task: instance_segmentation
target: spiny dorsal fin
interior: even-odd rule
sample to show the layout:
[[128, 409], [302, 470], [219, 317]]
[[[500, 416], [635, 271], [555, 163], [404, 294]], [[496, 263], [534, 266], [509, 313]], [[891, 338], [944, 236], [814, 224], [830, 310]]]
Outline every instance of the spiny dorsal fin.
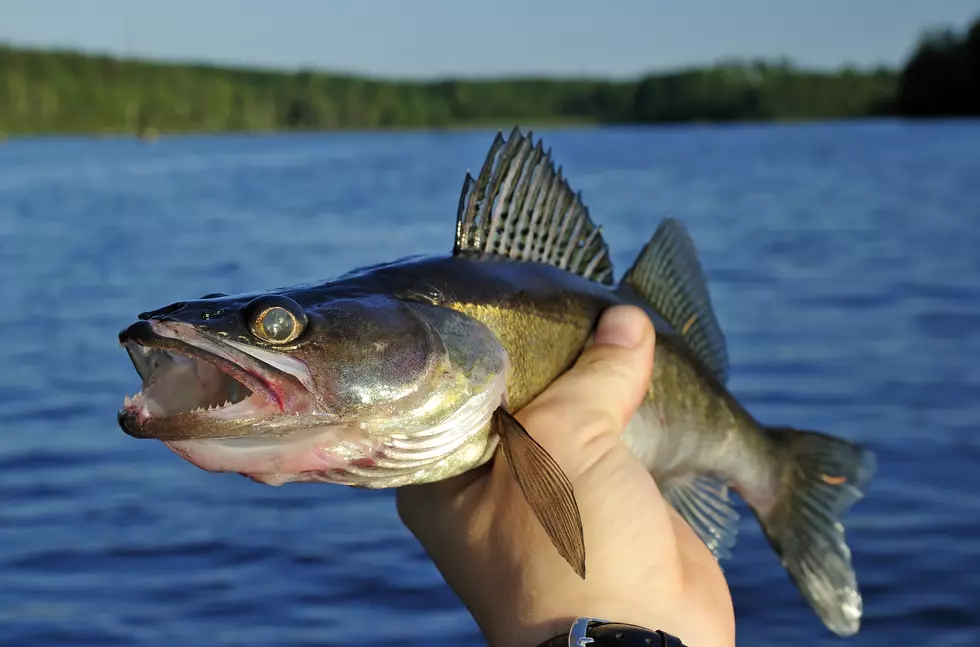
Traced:
[[683, 339], [705, 367], [723, 384], [728, 378], [728, 360], [725, 340], [711, 305], [707, 285], [694, 244], [688, 232], [679, 221], [669, 218], [662, 222], [651, 239], [622, 280], [620, 287], [627, 286], [651, 305]]
[[454, 255], [472, 253], [497, 256], [515, 260], [547, 263], [607, 285], [613, 284], [613, 269], [607, 246], [578, 194], [572, 192], [559, 170], [555, 170], [550, 151], [545, 151], [540, 140], [534, 147], [532, 132], [524, 137], [516, 126], [506, 142], [498, 132], [478, 177], [466, 176], [459, 204]]

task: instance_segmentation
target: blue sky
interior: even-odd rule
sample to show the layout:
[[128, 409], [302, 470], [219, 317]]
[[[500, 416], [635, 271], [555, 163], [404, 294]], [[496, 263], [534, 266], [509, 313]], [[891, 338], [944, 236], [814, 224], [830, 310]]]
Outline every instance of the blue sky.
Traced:
[[293, 68], [303, 66], [393, 76], [431, 77], [443, 75], [558, 74], [633, 76], [645, 71], [712, 62], [729, 57], [786, 57], [808, 66], [901, 64], [923, 28], [947, 24], [963, 27], [980, 13], [979, 0], [591, 0], [345, 0], [174, 0], [151, 2], [139, 0], [3, 0], [0, 9], [0, 41], [35, 46], [57, 46], [170, 59], [187, 59]]

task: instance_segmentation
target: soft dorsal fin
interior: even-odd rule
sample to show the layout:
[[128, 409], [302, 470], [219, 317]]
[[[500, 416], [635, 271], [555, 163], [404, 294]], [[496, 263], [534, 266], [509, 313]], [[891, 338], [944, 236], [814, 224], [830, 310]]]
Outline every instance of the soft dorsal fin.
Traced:
[[634, 293], [648, 302], [684, 340], [703, 365], [723, 384], [728, 378], [728, 360], [725, 340], [712, 308], [706, 282], [693, 241], [684, 226], [677, 220], [670, 218], [663, 221], [622, 280], [621, 287], [628, 286]]
[[613, 269], [607, 246], [578, 194], [572, 192], [559, 170], [555, 170], [550, 151], [545, 151], [540, 140], [536, 146], [532, 144], [533, 134], [529, 132], [525, 138], [516, 127], [506, 141], [498, 132], [478, 177], [466, 176], [459, 203], [454, 256], [472, 253], [550, 264], [607, 285], [613, 284]]

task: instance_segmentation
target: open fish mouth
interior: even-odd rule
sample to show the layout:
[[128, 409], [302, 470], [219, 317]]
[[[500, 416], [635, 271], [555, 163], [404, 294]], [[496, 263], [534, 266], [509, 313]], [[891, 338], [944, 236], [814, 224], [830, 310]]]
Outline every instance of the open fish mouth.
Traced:
[[297, 415], [312, 412], [314, 399], [309, 390], [311, 380], [305, 364], [293, 358], [215, 337], [181, 322], [150, 320], [135, 323], [120, 333], [119, 338], [143, 381], [142, 389], [132, 397], [127, 397], [118, 413], [119, 424], [130, 436], [165, 440], [235, 437], [255, 433], [251, 423], [283, 415]]

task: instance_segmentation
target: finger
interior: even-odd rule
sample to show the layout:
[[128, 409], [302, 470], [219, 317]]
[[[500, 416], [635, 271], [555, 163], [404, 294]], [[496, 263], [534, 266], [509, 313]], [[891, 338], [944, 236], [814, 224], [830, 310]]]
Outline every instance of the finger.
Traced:
[[535, 438], [550, 448], [552, 439], [577, 451], [599, 434], [618, 436], [647, 394], [653, 366], [655, 333], [651, 321], [644, 311], [634, 306], [616, 306], [606, 311], [600, 319], [592, 342], [586, 347], [574, 366], [561, 376], [522, 411], [519, 417]]

